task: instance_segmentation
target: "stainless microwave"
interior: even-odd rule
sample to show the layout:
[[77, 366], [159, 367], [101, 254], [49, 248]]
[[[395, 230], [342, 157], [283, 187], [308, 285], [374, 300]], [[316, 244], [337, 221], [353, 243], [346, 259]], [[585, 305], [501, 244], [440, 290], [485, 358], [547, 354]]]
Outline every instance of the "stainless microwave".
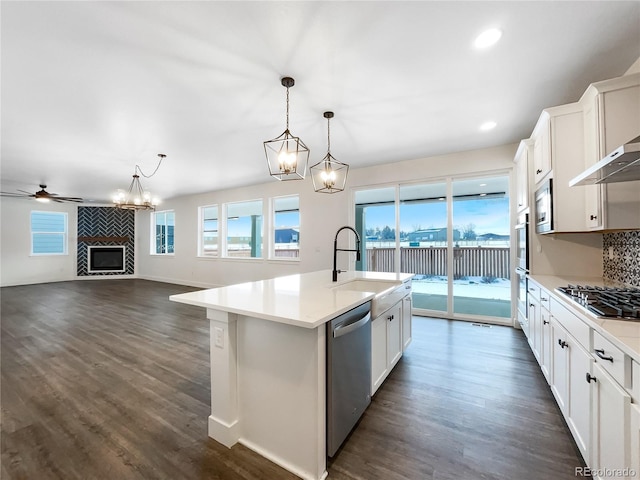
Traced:
[[552, 232], [554, 227], [553, 220], [553, 206], [552, 183], [552, 179], [548, 179], [536, 190], [535, 197], [535, 225], [536, 233], [543, 233]]

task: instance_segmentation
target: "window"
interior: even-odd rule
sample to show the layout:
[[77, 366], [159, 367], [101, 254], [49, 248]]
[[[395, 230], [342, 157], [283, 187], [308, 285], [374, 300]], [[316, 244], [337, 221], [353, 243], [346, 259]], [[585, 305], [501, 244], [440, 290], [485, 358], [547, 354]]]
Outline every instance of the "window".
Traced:
[[175, 213], [172, 211], [163, 211], [161, 212], [155, 212], [152, 216], [152, 234], [156, 238], [152, 242], [152, 254], [162, 255], [163, 254], [174, 254], [174, 240], [175, 218]]
[[280, 258], [299, 259], [300, 225], [299, 198], [296, 194], [295, 196], [281, 197], [273, 199], [273, 218], [272, 222], [273, 236], [273, 258]]
[[67, 213], [59, 212], [51, 212], [31, 211], [31, 255], [67, 255]]
[[226, 209], [226, 256], [230, 257], [251, 258], [262, 258], [262, 227], [263, 221], [262, 208], [262, 200], [257, 200], [253, 201], [241, 202], [227, 204]]
[[218, 231], [219, 227], [218, 222], [218, 206], [215, 205], [200, 207], [200, 238], [199, 255], [207, 257], [218, 257]]

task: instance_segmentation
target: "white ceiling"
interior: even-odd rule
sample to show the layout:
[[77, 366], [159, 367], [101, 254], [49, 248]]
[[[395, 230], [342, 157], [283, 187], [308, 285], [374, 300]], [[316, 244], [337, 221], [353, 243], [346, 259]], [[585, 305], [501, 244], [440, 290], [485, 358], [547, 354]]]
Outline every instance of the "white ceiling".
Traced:
[[[336, 112], [331, 124], [331, 154], [354, 168], [510, 143], [528, 137], [542, 108], [577, 101], [589, 83], [622, 75], [640, 55], [640, 1], [537, 2], [431, 2], [413, 1], [341, 2], [325, 1], [279, 2], [4, 2], [1, 7], [1, 115], [2, 191], [37, 190], [38, 183], [47, 183], [49, 192], [106, 202], [117, 188], [127, 188], [136, 163], [148, 174], [155, 168], [158, 152], [168, 156], [155, 177], [142, 180], [145, 187], [163, 198], [269, 181], [262, 142], [282, 134], [285, 124], [285, 90], [280, 83], [281, 76], [294, 76], [296, 84], [291, 90], [290, 129], [311, 148], [311, 163], [316, 163], [326, 154], [326, 109]], [[495, 47], [481, 51], [472, 48], [473, 39], [487, 27], [501, 27], [504, 36]], [[487, 120], [497, 121], [496, 129], [481, 133], [477, 127]]]

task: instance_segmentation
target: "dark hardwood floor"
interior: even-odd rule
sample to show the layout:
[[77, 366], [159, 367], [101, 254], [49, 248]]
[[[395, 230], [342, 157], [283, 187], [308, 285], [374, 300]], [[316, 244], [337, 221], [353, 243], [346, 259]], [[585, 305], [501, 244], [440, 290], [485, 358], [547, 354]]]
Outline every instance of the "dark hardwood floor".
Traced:
[[[1, 479], [292, 479], [296, 477], [238, 444], [229, 450], [206, 436], [210, 396], [208, 342], [209, 328], [204, 309], [168, 302], [169, 295], [195, 289], [141, 280], [98, 280], [1, 288]], [[478, 327], [467, 323], [414, 317], [414, 340], [335, 459], [330, 463], [329, 476], [336, 479], [575, 479], [574, 467], [583, 465], [564, 422], [521, 332], [505, 327]]]

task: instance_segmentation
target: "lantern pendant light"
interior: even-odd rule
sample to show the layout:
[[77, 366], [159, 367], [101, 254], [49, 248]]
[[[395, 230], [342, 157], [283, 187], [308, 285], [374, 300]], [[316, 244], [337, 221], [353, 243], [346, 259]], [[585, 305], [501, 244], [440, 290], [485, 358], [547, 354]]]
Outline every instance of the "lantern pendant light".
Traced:
[[270, 175], [277, 179], [282, 181], [289, 180], [299, 180], [305, 178], [310, 151], [300, 138], [293, 135], [289, 129], [289, 88], [294, 86], [295, 82], [293, 78], [289, 77], [283, 77], [280, 82], [286, 89], [286, 129], [279, 137], [263, 142], [266, 157]]
[[327, 120], [327, 154], [320, 162], [310, 167], [311, 174], [315, 191], [319, 193], [336, 193], [344, 190], [346, 182], [349, 166], [336, 160], [330, 153], [330, 119], [334, 117], [334, 112], [326, 111], [323, 115]]

